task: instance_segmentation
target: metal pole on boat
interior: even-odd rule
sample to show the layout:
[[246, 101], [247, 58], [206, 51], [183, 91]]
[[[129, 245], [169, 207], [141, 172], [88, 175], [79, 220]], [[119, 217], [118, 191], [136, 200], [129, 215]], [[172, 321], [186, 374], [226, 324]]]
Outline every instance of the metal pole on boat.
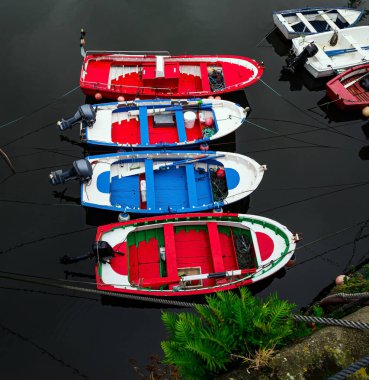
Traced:
[[82, 28], [81, 27], [80, 40], [80, 44], [81, 54], [84, 59], [86, 57], [86, 53], [84, 48], [85, 42], [86, 44], [85, 37], [86, 33], [84, 29]]
[[363, 75], [359, 77], [345, 85], [344, 84], [344, 88], [346, 88], [346, 89], [351, 86], [365, 77], [369, 75], [369, 72], [368, 72]]

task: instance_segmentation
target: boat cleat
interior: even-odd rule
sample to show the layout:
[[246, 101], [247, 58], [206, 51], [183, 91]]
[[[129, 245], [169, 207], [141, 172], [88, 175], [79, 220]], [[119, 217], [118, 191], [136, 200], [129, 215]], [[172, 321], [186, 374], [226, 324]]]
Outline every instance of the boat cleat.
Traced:
[[295, 233], [294, 235], [293, 233], [292, 240], [296, 243], [302, 239], [302, 234], [300, 233]]

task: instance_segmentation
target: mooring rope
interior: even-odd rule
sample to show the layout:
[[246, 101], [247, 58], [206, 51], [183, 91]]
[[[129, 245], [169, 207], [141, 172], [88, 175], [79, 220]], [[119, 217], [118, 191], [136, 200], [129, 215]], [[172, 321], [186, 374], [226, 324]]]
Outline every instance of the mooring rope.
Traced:
[[[86, 284], [87, 282], [53, 279], [45, 277], [35, 276], [18, 273], [19, 274], [4, 271], [0, 271], [0, 278], [36, 284], [75, 291], [126, 299], [149, 302], [180, 307], [193, 308], [200, 304], [192, 302], [179, 301], [177, 300], [129, 294], [101, 290], [66, 284], [69, 283], [82, 283]], [[369, 329], [369, 323], [339, 319], [317, 317], [300, 315], [293, 315], [293, 320], [300, 322], [319, 323], [319, 324], [344, 327], [359, 329]], [[91, 286], [96, 284], [91, 282]], [[205, 303], [203, 306], [208, 307]]]
[[73, 374], [83, 378], [84, 379], [91, 379], [83, 373], [76, 367], [66, 362], [66, 361], [50, 351], [50, 350], [42, 346], [30, 338], [6, 326], [0, 322], [0, 328], [10, 334], [16, 337], [22, 341], [29, 344], [38, 350], [41, 354], [45, 355], [50, 359], [58, 363], [62, 366], [71, 370]]
[[271, 34], [279, 27], [276, 26], [268, 33], [257, 43], [256, 47], [260, 47], [258, 46]]
[[329, 304], [331, 303], [335, 303], [335, 301], [341, 302], [350, 301], [355, 301], [350, 303], [351, 307], [355, 304], [361, 304], [361, 303], [369, 301], [369, 292], [366, 292], [362, 293], [341, 293], [331, 294], [325, 297], [318, 302], [319, 305]]
[[294, 108], [320, 124], [321, 124], [327, 127], [327, 131], [333, 133], [344, 136], [357, 141], [363, 143], [367, 144], [367, 141], [361, 139], [343, 132], [339, 131], [338, 131], [332, 127], [328, 126], [323, 122], [310, 114], [305, 110], [300, 107], [288, 99], [273, 88], [264, 81], [261, 79], [258, 80], [265, 85], [265, 86], [282, 99]]
[[289, 206], [318, 198], [330, 195], [344, 191], [368, 185], [369, 183], [369, 182], [364, 182], [356, 185], [348, 186], [341, 189], [339, 189], [327, 192], [309, 197], [303, 199], [290, 202], [277, 206], [259, 211], [258, 210], [258, 214], [264, 214], [264, 213], [273, 211], [277, 209], [283, 208]]
[[34, 110], [22, 115], [19, 117], [13, 120], [0, 125], [0, 129], [13, 124], [30, 116], [38, 112], [39, 111], [48, 107], [65, 97], [77, 90], [80, 86], [77, 86], [72, 89], [57, 98], [56, 98], [42, 106], [39, 107]]
[[[190, 308], [195, 307], [195, 303], [180, 301], [144, 296], [121, 293], [114, 292], [75, 286], [71, 285], [64, 284], [59, 280], [55, 280], [44, 278], [45, 279], [38, 278], [40, 279], [35, 278], [32, 276], [26, 276], [30, 279], [20, 278], [10, 275], [0, 274], [0, 278], [37, 284], [47, 286], [75, 291], [83, 292], [87, 293], [126, 299], [138, 301], [144, 301], [173, 306], [183, 307]], [[19, 274], [17, 276], [23, 276], [25, 275]], [[5, 273], [2, 270], [1, 273]], [[63, 282], [67, 282], [65, 279]]]
[[291, 140], [299, 142], [304, 142], [302, 143], [308, 144], [312, 146], [323, 148], [334, 148], [339, 149], [340, 147], [326, 145], [318, 144], [300, 139], [285, 135], [283, 135], [279, 133], [267, 128], [255, 123], [251, 122], [250, 120], [246, 119], [246, 123], [248, 123], [258, 128], [269, 132], [281, 137], [284, 137]]
[[327, 318], [299, 315], [295, 315], [294, 314], [293, 319], [297, 321], [302, 322], [316, 323], [326, 325], [344, 327], [358, 329], [369, 329], [369, 323], [367, 323], [342, 319]]
[[12, 171], [14, 175], [16, 172], [16, 171], [10, 159], [6, 153], [0, 148], [0, 153], [3, 157]]
[[327, 380], [341, 380], [345, 379], [356, 372], [360, 369], [369, 365], [369, 356], [367, 356], [362, 358], [345, 369], [328, 378]]

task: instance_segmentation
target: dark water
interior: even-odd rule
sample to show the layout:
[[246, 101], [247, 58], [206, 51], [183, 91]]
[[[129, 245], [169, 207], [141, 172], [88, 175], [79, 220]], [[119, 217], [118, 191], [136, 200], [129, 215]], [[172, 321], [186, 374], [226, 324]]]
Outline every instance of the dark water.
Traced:
[[[82, 25], [87, 31], [87, 46], [92, 49], [119, 50], [168, 50], [173, 54], [231, 54], [248, 56], [266, 62], [264, 81], [294, 105], [287, 102], [261, 83], [246, 90], [252, 109], [251, 122], [287, 137], [283, 137], [247, 123], [236, 133], [236, 151], [252, 157], [269, 168], [260, 186], [248, 202], [239, 205], [241, 211], [268, 216], [303, 234], [303, 245], [350, 226], [354, 227], [299, 250], [297, 254], [299, 264], [280, 279], [276, 279], [259, 294], [263, 296], [275, 291], [282, 297], [301, 306], [310, 302], [318, 292], [352, 264], [356, 264], [368, 257], [367, 227], [356, 223], [368, 219], [369, 160], [369, 127], [359, 114], [344, 115], [331, 106], [327, 110], [316, 106], [324, 101], [324, 81], [314, 81], [305, 71], [288, 80], [280, 80], [280, 70], [290, 46], [274, 32], [259, 47], [255, 46], [273, 27], [271, 14], [273, 10], [306, 5], [306, 1], [207, 1], [122, 0], [118, 1], [15, 1], [3, 0], [0, 4], [1, 19], [0, 32], [1, 60], [0, 125], [45, 105], [77, 86], [81, 62], [79, 51], [79, 30]], [[2, 379], [71, 379], [82, 377], [113, 380], [135, 378], [127, 359], [136, 358], [144, 365], [151, 353], [161, 353], [160, 342], [166, 336], [160, 320], [160, 309], [140, 307], [106, 305], [97, 297], [65, 292], [0, 278], [0, 375]], [[86, 99], [78, 89], [46, 108], [0, 130], [0, 146], [10, 157], [17, 171], [14, 176], [4, 161], [0, 160], [1, 247], [0, 270], [63, 279], [66, 269], [86, 275], [69, 279], [92, 282], [93, 262], [85, 262], [67, 268], [59, 264], [59, 257], [65, 254], [76, 255], [87, 252], [94, 237], [97, 214], [90, 216], [78, 203], [78, 183], [69, 185], [62, 200], [53, 193], [65, 188], [51, 188], [47, 178], [50, 171], [67, 165], [73, 160], [83, 156], [83, 149], [69, 141], [62, 140], [53, 122], [72, 113]], [[325, 5], [346, 5], [345, 1], [327, 1]], [[76, 130], [68, 134], [69, 139], [79, 140]], [[110, 217], [105, 214], [99, 220], [103, 223]], [[311, 6], [321, 1], [310, 1]]]

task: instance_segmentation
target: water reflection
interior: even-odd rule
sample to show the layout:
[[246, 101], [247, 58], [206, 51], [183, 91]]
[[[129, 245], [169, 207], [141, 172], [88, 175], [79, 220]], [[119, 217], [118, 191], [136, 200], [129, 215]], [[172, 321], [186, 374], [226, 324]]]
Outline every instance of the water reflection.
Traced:
[[369, 160], [369, 146], [365, 146], [361, 148], [359, 152], [359, 156], [361, 160]]
[[290, 91], [301, 91], [304, 87], [310, 91], [321, 91], [325, 90], [327, 79], [325, 78], [315, 78], [310, 74], [308, 72], [304, 67], [300, 67], [293, 73], [286, 73], [282, 68], [280, 76], [279, 81], [286, 81], [290, 82]]
[[346, 122], [362, 119], [361, 111], [345, 111], [337, 107], [334, 101], [333, 101], [325, 95], [317, 102], [317, 107], [313, 107], [311, 110], [315, 108], [319, 108], [325, 115], [325, 119], [327, 119], [329, 123], [333, 122], [337, 123]]
[[81, 201], [81, 198], [79, 197], [75, 197], [67, 195], [66, 196], [67, 188], [65, 188], [61, 191], [53, 191], [53, 197], [62, 201], [66, 203], [69, 203], [76, 204], [80, 205]]
[[273, 47], [276, 54], [282, 57], [287, 56], [291, 47], [291, 42], [285, 39], [281, 32], [280, 33], [279, 29], [275, 29], [274, 31], [267, 36], [266, 41]]

